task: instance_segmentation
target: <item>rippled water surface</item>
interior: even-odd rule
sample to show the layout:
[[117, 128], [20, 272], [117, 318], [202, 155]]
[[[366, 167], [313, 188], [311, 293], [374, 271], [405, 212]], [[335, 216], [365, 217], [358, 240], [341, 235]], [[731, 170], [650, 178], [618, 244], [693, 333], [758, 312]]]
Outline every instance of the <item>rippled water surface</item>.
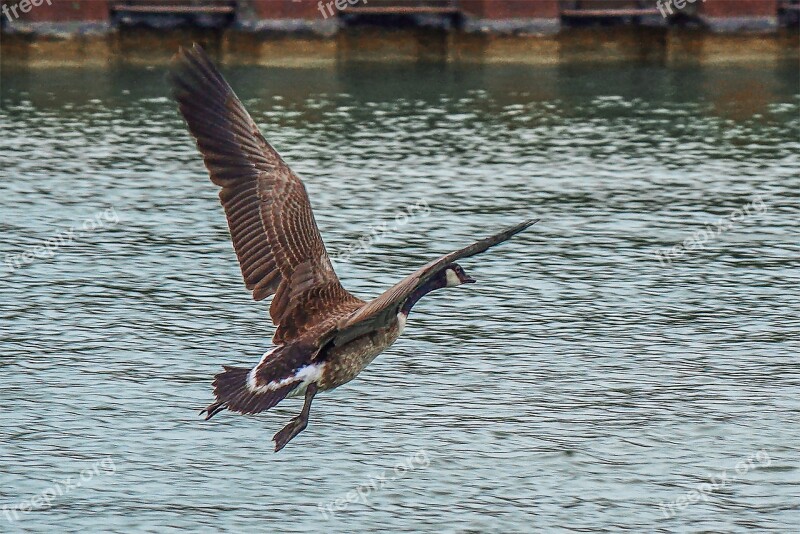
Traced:
[[[197, 414], [211, 399], [210, 380], [223, 364], [252, 365], [271, 344], [267, 302], [253, 303], [244, 289], [214, 187], [169, 97], [161, 69], [4, 71], [2, 80], [0, 214], [0, 502], [1, 532], [401, 532], [677, 531], [792, 532], [800, 525], [800, 294], [799, 210], [800, 98], [797, 64], [669, 69], [659, 66], [548, 67], [343, 65], [331, 70], [238, 68], [225, 71], [266, 136], [305, 180], [325, 239], [345, 286], [363, 298], [374, 296], [420, 264], [530, 215], [543, 220], [515, 240], [461, 264], [480, 283], [431, 295], [416, 306], [403, 337], [352, 383], [316, 397], [310, 427], [280, 453], [273, 454], [271, 436], [301, 409], [297, 398], [254, 418], [225, 413], [206, 423]], [[381, 236], [365, 249], [352, 246], [377, 228]], [[670, 259], [655, 255], [698, 235]], [[408, 206], [430, 206], [404, 218]]]

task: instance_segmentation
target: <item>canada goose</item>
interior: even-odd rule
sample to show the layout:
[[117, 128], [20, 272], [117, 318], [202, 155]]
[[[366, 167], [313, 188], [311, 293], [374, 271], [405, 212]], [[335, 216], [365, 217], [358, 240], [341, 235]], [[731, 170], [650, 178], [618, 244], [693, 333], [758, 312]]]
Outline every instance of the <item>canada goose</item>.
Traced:
[[531, 219], [428, 263], [370, 302], [360, 300], [344, 289], [336, 276], [317, 227], [304, 185], [265, 139], [235, 94], [201, 48], [196, 44], [190, 49], [181, 49], [175, 56], [169, 77], [181, 112], [203, 157], [212, 182], [221, 187], [220, 196], [245, 283], [256, 302], [274, 295], [269, 312], [277, 329], [273, 338], [274, 347], [251, 369], [225, 366], [213, 383], [216, 400], [203, 411], [207, 420], [225, 408], [244, 414], [254, 414], [269, 409], [288, 396], [306, 395], [302, 412], [274, 436], [276, 452], [307, 427], [311, 403], [316, 393], [337, 387], [355, 378], [374, 358], [392, 344], [402, 332], [411, 309], [420, 298], [434, 290], [474, 282], [455, 261], [478, 254], [535, 224]]

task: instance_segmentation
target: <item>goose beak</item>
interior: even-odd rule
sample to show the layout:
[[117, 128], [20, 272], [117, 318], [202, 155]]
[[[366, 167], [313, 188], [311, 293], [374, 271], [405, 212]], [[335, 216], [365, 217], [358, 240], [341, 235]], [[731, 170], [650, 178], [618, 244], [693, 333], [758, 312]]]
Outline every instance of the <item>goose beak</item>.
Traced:
[[463, 281], [463, 283], [467, 284], [476, 283], [476, 281], [474, 278], [467, 276]]

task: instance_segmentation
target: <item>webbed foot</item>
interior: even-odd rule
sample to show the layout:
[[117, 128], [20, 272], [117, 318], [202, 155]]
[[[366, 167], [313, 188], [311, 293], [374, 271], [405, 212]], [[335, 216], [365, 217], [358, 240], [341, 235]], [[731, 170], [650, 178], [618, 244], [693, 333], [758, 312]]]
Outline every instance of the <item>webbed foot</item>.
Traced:
[[290, 421], [284, 428], [275, 434], [273, 438], [275, 442], [275, 452], [280, 451], [290, 441], [306, 428], [308, 423], [308, 419], [301, 416], [297, 416]]

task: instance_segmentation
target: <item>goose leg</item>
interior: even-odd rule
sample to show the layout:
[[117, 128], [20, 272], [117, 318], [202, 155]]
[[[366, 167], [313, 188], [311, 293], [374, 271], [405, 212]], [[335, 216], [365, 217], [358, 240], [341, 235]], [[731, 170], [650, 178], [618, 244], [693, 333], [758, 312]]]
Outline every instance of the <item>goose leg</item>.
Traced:
[[318, 388], [315, 382], [308, 385], [305, 394], [305, 401], [300, 415], [292, 419], [284, 428], [274, 435], [273, 439], [275, 442], [275, 452], [279, 451], [291, 440], [307, 427], [312, 400], [317, 392]]

